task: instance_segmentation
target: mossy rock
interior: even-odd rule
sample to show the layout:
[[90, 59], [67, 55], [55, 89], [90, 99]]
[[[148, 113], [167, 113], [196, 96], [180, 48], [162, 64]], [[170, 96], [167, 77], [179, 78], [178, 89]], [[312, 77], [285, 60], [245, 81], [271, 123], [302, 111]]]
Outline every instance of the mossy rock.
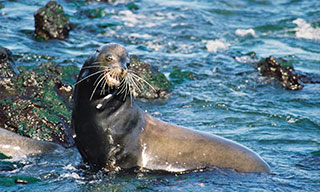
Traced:
[[168, 98], [170, 94], [171, 89], [173, 89], [173, 85], [160, 70], [154, 67], [152, 67], [147, 63], [141, 61], [137, 56], [133, 55], [130, 58], [130, 64], [129, 69], [133, 71], [143, 79], [149, 83], [144, 83], [145, 86], [140, 91], [136, 89], [133, 90], [138, 98], [152, 99], [163, 98]]
[[[64, 68], [69, 73], [65, 73], [71, 76], [71, 71], [74, 70], [75, 66], [59, 66], [52, 62], [49, 62], [33, 68], [27, 67], [20, 67], [21, 74], [13, 77], [9, 79], [14, 90], [10, 92], [4, 92], [0, 94], [0, 121], [0, 126], [4, 128], [24, 136], [39, 140], [52, 141], [67, 146], [73, 146], [73, 141], [70, 130], [70, 120], [72, 109], [72, 85], [67, 82], [72, 80], [63, 75]], [[74, 71], [76, 74], [78, 71]]]
[[68, 36], [69, 32], [71, 28], [68, 16], [64, 13], [63, 8], [62, 6], [55, 1], [51, 0], [46, 4], [46, 5], [35, 12], [34, 16], [35, 20], [35, 34], [36, 40], [43, 41], [41, 40], [56, 39], [66, 39]]

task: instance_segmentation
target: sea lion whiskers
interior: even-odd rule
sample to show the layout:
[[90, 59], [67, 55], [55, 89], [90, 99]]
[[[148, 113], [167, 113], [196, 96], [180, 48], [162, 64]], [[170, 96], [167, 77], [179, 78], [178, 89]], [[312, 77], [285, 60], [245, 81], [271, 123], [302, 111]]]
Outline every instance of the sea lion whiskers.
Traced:
[[154, 92], [156, 92], [155, 88], [147, 81], [146, 80], [142, 78], [133, 71], [132, 70], [128, 70], [128, 74], [127, 76], [129, 79], [133, 84], [134, 88], [138, 88], [138, 89], [141, 93], [141, 89], [145, 88], [144, 84], [145, 85], [146, 85], [151, 88]]
[[90, 99], [91, 101], [96, 90], [99, 85], [104, 79], [103, 77], [105, 76], [102, 76], [96, 85], [90, 97]]
[[[94, 68], [99, 68], [103, 67], [105, 69], [101, 70], [100, 70], [89, 75], [80, 80], [74, 84], [74, 86], [91, 77], [100, 73], [102, 73], [106, 71], [107, 69], [108, 71], [108, 67], [99, 65], [99, 64], [100, 64], [103, 62], [95, 62], [92, 64], [94, 64], [93, 66], [87, 66], [83, 67], [83, 69]], [[98, 65], [95, 65], [96, 64], [98, 64]]]
[[89, 75], [78, 81], [74, 84], [74, 86], [89, 78], [100, 73], [103, 73], [104, 71], [105, 70], [101, 70], [99, 71], [98, 71]]
[[142, 88], [143, 87], [140, 82], [135, 83], [137, 82], [133, 79], [133, 77], [129, 72], [128, 77], [128, 81], [130, 86], [131, 85], [134, 92], [136, 89], [141, 93], [142, 92], [140, 88], [141, 87]]

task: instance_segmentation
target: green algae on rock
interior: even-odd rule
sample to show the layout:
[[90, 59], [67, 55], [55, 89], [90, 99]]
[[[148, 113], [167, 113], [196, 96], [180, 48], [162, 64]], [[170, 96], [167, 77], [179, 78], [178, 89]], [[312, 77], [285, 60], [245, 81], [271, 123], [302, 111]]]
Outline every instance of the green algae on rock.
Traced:
[[133, 71], [150, 84], [153, 88], [152, 89], [149, 85], [144, 86], [144, 89], [140, 91], [134, 90], [134, 95], [139, 98], [152, 99], [162, 98], [163, 99], [168, 98], [170, 94], [170, 90], [174, 88], [172, 84], [166, 77], [163, 73], [161, 73], [159, 69], [153, 68], [147, 63], [140, 61], [140, 60], [137, 56], [133, 55], [130, 58], [130, 64], [129, 69]]
[[177, 67], [173, 67], [172, 71], [170, 72], [169, 76], [172, 81], [177, 84], [180, 84], [187, 80], [196, 80], [198, 79], [196, 75], [196, 74], [193, 73], [188, 71], [182, 71], [179, 67], [175, 66]]
[[50, 0], [46, 5], [35, 12], [34, 16], [35, 22], [35, 34], [36, 39], [40, 40], [57, 39], [66, 39], [68, 36], [69, 32], [71, 29], [68, 16], [64, 13], [62, 6], [60, 5], [55, 1]]
[[[12, 85], [10, 89], [3, 88], [3, 92], [0, 93], [0, 126], [6, 129], [37, 140], [52, 141], [60, 144], [64, 146], [73, 146], [73, 140], [70, 131], [70, 121], [72, 101], [72, 86], [67, 82], [63, 82], [62, 73], [63, 70], [69, 68], [76, 69], [72, 66], [59, 66], [52, 62], [48, 62], [28, 70], [28, 67], [20, 67], [21, 74], [10, 78], [7, 78]], [[73, 72], [77, 74], [78, 70]]]

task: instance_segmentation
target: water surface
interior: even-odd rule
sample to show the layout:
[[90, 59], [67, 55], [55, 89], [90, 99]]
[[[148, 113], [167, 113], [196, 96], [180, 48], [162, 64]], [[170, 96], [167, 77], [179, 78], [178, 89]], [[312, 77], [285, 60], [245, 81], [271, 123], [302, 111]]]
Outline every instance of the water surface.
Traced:
[[[68, 39], [63, 41], [55, 40], [44, 42], [35, 41], [33, 37], [34, 24], [33, 13], [48, 1], [29, 0], [16, 0], [14, 1], [2, 1], [4, 8], [0, 9], [0, 45], [8, 48], [13, 52], [17, 65], [38, 65], [43, 62], [50, 61], [63, 64], [75, 64], [81, 67], [87, 57], [98, 47], [109, 42], [121, 43], [127, 48], [130, 54], [136, 54], [143, 60], [157, 67], [168, 76], [174, 67], [197, 74], [197, 80], [176, 81], [171, 97], [166, 101], [139, 102], [140, 106], [154, 116], [163, 120], [183, 126], [219, 135], [238, 142], [252, 149], [262, 156], [271, 166], [271, 174], [243, 174], [228, 170], [215, 170], [183, 174], [151, 173], [104, 175], [100, 173], [96, 174], [81, 168], [81, 158], [76, 151], [71, 150], [66, 153], [30, 158], [23, 161], [26, 165], [12, 172], [0, 173], [7, 175], [24, 175], [38, 178], [42, 181], [32, 184], [7, 187], [0, 186], [1, 191], [169, 191], [249, 191], [320, 191], [320, 84], [308, 84], [300, 91], [286, 91], [277, 82], [260, 76], [247, 58], [240, 55], [254, 51], [260, 59], [272, 55], [277, 58], [283, 58], [289, 61], [299, 73], [306, 74], [319, 79], [320, 75], [320, 2], [316, 0], [287, 0], [273, 1], [269, 0], [213, 1], [209, 0], [161, 1], [141, 0], [134, 3], [139, 7], [136, 11], [128, 8], [127, 3], [108, 4], [99, 2], [86, 3], [82, 1], [57, 1], [63, 6], [71, 21], [73, 28]], [[100, 14], [96, 18], [88, 17], [87, 11], [100, 8]]]

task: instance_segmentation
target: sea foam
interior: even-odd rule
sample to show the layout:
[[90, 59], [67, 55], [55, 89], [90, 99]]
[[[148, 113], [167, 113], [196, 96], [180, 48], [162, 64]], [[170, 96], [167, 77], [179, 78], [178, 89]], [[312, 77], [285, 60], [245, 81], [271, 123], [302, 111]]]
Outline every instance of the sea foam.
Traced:
[[217, 39], [215, 40], [211, 40], [207, 41], [206, 46], [207, 50], [210, 52], [217, 52], [218, 50], [222, 50], [229, 49], [227, 48], [231, 45], [230, 44], [221, 40]]
[[239, 36], [244, 37], [242, 36], [247, 36], [251, 35], [253, 37], [257, 37], [255, 33], [254, 29], [250, 28], [251, 29], [237, 29], [235, 32], [236, 35]]
[[296, 32], [295, 34], [297, 38], [311, 39], [314, 40], [320, 40], [320, 28], [314, 28], [308, 23], [304, 20], [300, 18], [297, 19], [292, 22], [298, 26], [294, 29]]

